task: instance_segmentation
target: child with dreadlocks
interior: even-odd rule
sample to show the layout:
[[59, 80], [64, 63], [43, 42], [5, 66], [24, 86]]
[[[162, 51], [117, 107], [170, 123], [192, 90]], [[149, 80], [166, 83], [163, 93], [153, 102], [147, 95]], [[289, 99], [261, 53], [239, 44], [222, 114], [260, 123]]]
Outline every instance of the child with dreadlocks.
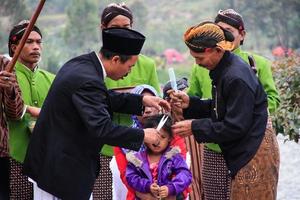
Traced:
[[[127, 183], [126, 178], [126, 168], [128, 163], [126, 159], [126, 154], [131, 151], [127, 149], [118, 147], [114, 147], [114, 156], [110, 164], [110, 166], [113, 176], [113, 199], [117, 200], [122, 199], [130, 200], [134, 200], [137, 196], [142, 199], [148, 198], [152, 199], [150, 194], [143, 194], [133, 190]], [[153, 115], [158, 115], [159, 111], [152, 107], [145, 107], [144, 112], [142, 116], [138, 116], [134, 115], [131, 117], [133, 122], [132, 127], [137, 128], [143, 128], [146, 118]], [[158, 96], [157, 92], [152, 86], [145, 84], [141, 84], [143, 85], [139, 85], [132, 89], [131, 93], [145, 95], [151, 95]], [[171, 142], [171, 146], [179, 146], [182, 155], [185, 159], [186, 153], [186, 146], [183, 138], [178, 136], [174, 136]], [[140, 150], [144, 150], [145, 146], [142, 146]], [[117, 165], [117, 171], [115, 165]], [[121, 182], [120, 180], [121, 177]]]
[[[192, 180], [192, 175], [189, 170], [186, 162], [180, 153], [180, 148], [177, 146], [171, 146], [170, 143], [173, 137], [171, 128], [172, 124], [172, 120], [169, 116], [165, 123], [159, 131], [160, 132], [161, 140], [159, 145], [147, 145], [144, 150], [137, 152], [131, 152], [125, 155], [128, 161], [126, 172], [126, 177], [128, 185], [136, 191], [143, 193], [150, 193], [155, 198], [165, 199], [167, 200], [184, 199], [183, 193], [189, 186]], [[144, 125], [144, 128], [156, 128], [164, 115], [160, 114], [146, 118]]]

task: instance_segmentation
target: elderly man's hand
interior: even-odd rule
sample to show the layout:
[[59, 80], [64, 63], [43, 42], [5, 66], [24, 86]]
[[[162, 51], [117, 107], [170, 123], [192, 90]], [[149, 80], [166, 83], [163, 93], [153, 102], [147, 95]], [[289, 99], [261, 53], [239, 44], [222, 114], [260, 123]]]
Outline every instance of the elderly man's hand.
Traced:
[[167, 91], [167, 92], [170, 98], [170, 102], [173, 110], [173, 107], [179, 107], [183, 109], [188, 108], [190, 99], [188, 95], [184, 92], [183, 91], [179, 91], [179, 89], [176, 93], [174, 90], [171, 90]]
[[172, 129], [173, 133], [178, 135], [182, 137], [186, 137], [191, 135], [193, 134], [192, 131], [192, 121], [194, 120], [183, 120], [185, 121], [176, 122], [173, 126], [172, 124]]
[[159, 110], [163, 110], [162, 109], [166, 112], [170, 112], [171, 108], [169, 103], [165, 100], [159, 97], [153, 96], [143, 96], [143, 105], [146, 106], [153, 107]]

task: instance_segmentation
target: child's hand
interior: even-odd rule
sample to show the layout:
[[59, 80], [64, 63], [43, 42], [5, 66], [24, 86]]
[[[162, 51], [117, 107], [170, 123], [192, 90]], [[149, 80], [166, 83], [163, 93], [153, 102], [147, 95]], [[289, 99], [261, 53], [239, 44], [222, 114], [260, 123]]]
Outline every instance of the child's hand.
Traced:
[[157, 198], [161, 197], [159, 195], [160, 188], [157, 184], [156, 182], [155, 182], [151, 184], [150, 189], [151, 193]]
[[164, 198], [168, 197], [169, 191], [169, 190], [167, 186], [161, 186], [159, 190], [159, 196], [160, 198]]

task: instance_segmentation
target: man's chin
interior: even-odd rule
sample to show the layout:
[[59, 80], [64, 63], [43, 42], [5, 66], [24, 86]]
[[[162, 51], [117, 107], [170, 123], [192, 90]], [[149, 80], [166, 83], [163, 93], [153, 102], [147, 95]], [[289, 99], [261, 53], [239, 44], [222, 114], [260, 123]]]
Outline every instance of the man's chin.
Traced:
[[128, 76], [128, 73], [126, 74], [119, 79], [123, 79]]

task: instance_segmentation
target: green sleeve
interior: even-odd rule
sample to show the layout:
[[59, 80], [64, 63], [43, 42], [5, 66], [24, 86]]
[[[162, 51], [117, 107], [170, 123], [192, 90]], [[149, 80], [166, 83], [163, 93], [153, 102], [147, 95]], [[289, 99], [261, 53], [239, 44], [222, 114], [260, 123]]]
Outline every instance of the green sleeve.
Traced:
[[209, 71], [206, 69], [196, 64], [194, 64], [192, 68], [192, 72], [190, 77], [189, 82], [190, 85], [188, 90], [188, 94], [192, 96], [197, 96], [201, 98], [211, 98], [211, 80], [209, 76]]
[[272, 74], [271, 67], [271, 62], [268, 60], [262, 57], [254, 55], [255, 56], [253, 56], [257, 66], [258, 76], [259, 79], [264, 89], [267, 94], [268, 98], [268, 108], [270, 113], [272, 113], [278, 108], [280, 101], [279, 95], [276, 89]]
[[199, 81], [197, 77], [197, 66], [195, 65], [193, 65], [191, 74], [189, 79], [189, 83], [188, 94], [191, 96], [195, 96], [202, 97], [202, 90], [201, 92], [200, 87], [201, 89]]
[[159, 95], [162, 96], [161, 93], [160, 85], [159, 82], [157, 73], [156, 69], [156, 65], [154, 60], [150, 60], [152, 61], [148, 62], [149, 64], [150, 65], [146, 67], [150, 69], [149, 78], [148, 84], [154, 87]]

